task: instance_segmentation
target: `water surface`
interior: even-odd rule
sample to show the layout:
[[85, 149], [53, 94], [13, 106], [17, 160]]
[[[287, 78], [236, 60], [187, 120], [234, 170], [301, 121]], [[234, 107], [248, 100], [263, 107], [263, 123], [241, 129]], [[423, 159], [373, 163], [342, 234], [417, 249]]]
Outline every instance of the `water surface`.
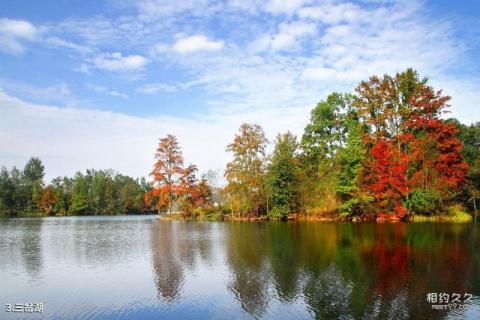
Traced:
[[[480, 319], [480, 226], [473, 224], [382, 224], [174, 222], [162, 221], [156, 216], [124, 216], [120, 217], [67, 217], [0, 220], [0, 306], [3, 310], [7, 303], [43, 302], [43, 314], [10, 313], [0, 309], [0, 319], [246, 319], [255, 318], [278, 319], [340, 318], [349, 319], [396, 319], [419, 318]], [[472, 298], [462, 310], [437, 311], [427, 299], [428, 293], [462, 294], [471, 294]]]

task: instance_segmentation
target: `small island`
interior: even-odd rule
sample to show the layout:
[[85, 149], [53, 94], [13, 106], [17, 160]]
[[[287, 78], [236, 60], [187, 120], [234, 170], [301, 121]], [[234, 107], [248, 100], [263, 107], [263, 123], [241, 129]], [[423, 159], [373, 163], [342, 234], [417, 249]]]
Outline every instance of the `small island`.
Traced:
[[211, 171], [198, 177], [198, 168], [194, 165], [186, 165], [177, 139], [173, 134], [161, 138], [155, 153], [155, 162], [149, 178], [136, 179], [108, 170], [90, 170], [79, 172], [73, 177], [59, 177], [46, 184], [44, 180], [44, 167], [40, 159], [32, 157], [22, 170], [2, 167], [0, 177], [0, 216], [9, 217], [34, 216], [107, 215], [160, 213], [164, 219], [219, 220], [291, 220], [377, 222], [416, 221], [442, 221], [467, 222], [476, 218], [480, 187], [480, 122], [469, 126], [447, 117], [450, 97], [429, 85], [427, 78], [422, 78], [412, 69], [393, 75], [373, 76], [357, 85], [354, 94], [333, 92], [314, 107], [300, 140], [286, 128], [284, 133], [278, 133], [272, 149], [260, 125], [244, 123], [226, 149], [233, 157], [226, 167], [223, 179]]

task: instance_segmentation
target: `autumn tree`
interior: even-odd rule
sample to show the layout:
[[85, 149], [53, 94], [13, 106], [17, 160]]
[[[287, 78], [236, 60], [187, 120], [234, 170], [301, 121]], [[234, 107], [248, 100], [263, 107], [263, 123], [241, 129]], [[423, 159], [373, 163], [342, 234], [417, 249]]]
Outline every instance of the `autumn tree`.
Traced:
[[51, 186], [49, 186], [44, 189], [43, 190], [41, 198], [38, 204], [39, 209], [46, 215], [52, 215], [54, 212], [55, 206], [57, 202], [57, 198], [55, 194], [54, 188]]
[[237, 212], [248, 213], [254, 212], [257, 216], [263, 211], [265, 190], [264, 176], [265, 172], [265, 150], [267, 142], [263, 129], [258, 125], [252, 125], [244, 123], [239, 129], [239, 133], [235, 135], [234, 141], [227, 146], [227, 151], [233, 153], [233, 160], [227, 163], [225, 174], [228, 183], [226, 189], [231, 199], [232, 204], [236, 207]]
[[[408, 199], [420, 199], [420, 195], [428, 195], [428, 199], [435, 194], [447, 202], [457, 193], [465, 177], [467, 166], [462, 157], [462, 146], [454, 126], [439, 117], [446, 112], [450, 98], [428, 85], [428, 78], [421, 79], [415, 71], [409, 69], [393, 77], [386, 75], [382, 78], [372, 76], [369, 81], [362, 81], [356, 88], [357, 95], [354, 105], [364, 125], [371, 130], [364, 135], [364, 142], [368, 150], [363, 179], [363, 186], [374, 198], [374, 204], [379, 214], [393, 213], [399, 217], [404, 217], [407, 210], [404, 204], [410, 209], [415, 207], [413, 203], [408, 204]], [[409, 196], [411, 192], [415, 192], [415, 197]], [[425, 197], [422, 201], [428, 201]], [[410, 210], [412, 214], [416, 210]]]
[[197, 185], [197, 181], [196, 174], [198, 170], [195, 165], [191, 165], [184, 169], [182, 174], [179, 179], [179, 184], [177, 189], [179, 202], [180, 207], [184, 216], [190, 216], [196, 206], [196, 202], [198, 198], [199, 192]]
[[207, 209], [211, 207], [213, 203], [212, 198], [213, 194], [212, 192], [212, 188], [209, 183], [206, 177], [207, 176], [202, 176], [200, 180], [198, 182], [196, 186], [197, 191], [196, 196], [195, 206], [200, 208]]
[[164, 138], [160, 139], [159, 145], [156, 151], [155, 156], [156, 161], [151, 176], [153, 177], [152, 190], [146, 193], [146, 199], [148, 203], [154, 198], [158, 211], [164, 206], [168, 206], [168, 212], [171, 213], [173, 204], [177, 201], [184, 214], [189, 215], [196, 206], [200, 193], [196, 176], [197, 168], [194, 164], [184, 167], [184, 162], [181, 149], [175, 136], [169, 134]]
[[186, 174], [184, 166], [184, 161], [180, 146], [175, 136], [169, 134], [165, 137], [160, 139], [158, 147], [156, 150], [155, 155], [156, 163], [154, 164], [154, 168], [150, 175], [153, 177], [153, 189], [149, 196], [150, 197], [156, 197], [156, 205], [158, 210], [165, 206], [168, 208], [168, 213], [172, 213], [172, 205], [181, 192], [181, 184], [184, 179]]

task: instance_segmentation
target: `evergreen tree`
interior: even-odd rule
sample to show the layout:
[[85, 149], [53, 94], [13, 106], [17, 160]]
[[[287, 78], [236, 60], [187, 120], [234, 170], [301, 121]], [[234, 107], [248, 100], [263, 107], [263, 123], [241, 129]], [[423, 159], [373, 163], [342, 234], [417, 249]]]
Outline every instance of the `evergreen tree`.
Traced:
[[295, 198], [295, 193], [298, 183], [298, 165], [296, 155], [298, 145], [295, 137], [289, 132], [277, 136], [271, 161], [268, 167], [267, 181], [268, 187], [268, 193], [271, 205], [271, 214], [274, 216], [286, 217], [290, 213], [294, 212], [297, 208], [297, 202]]

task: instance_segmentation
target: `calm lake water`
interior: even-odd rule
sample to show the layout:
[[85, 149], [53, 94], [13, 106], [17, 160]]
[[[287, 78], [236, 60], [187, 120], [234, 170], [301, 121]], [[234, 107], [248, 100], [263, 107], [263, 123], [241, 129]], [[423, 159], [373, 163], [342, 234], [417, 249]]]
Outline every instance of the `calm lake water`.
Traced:
[[[161, 221], [155, 216], [126, 216], [121, 217], [74, 217], [0, 220], [0, 319], [240, 319], [244, 318], [289, 319], [317, 318], [372, 319], [433, 318], [480, 319], [480, 224], [394, 224], [261, 223], [173, 222]], [[427, 299], [428, 293], [449, 294], [451, 301], [454, 293], [461, 295], [461, 300], [472, 297], [461, 310], [449, 311], [433, 310]], [[5, 313], [5, 304], [43, 302], [43, 314]]]

